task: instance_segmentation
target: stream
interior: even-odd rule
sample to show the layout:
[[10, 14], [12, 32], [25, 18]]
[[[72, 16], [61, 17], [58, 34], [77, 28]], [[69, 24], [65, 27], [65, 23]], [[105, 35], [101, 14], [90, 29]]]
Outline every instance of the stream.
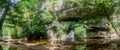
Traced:
[[120, 44], [120, 40], [115, 40], [111, 41], [108, 39], [90, 39], [86, 40], [89, 41], [85, 43], [87, 44], [80, 45], [76, 45], [74, 49], [72, 50], [120, 50], [120, 46], [119, 48]]
[[23, 50], [23, 49], [16, 47], [3, 45], [0, 45], [0, 50]]
[[[89, 41], [84, 44], [78, 45], [80, 44], [76, 45], [71, 45], [73, 46], [69, 48], [65, 47], [64, 49], [58, 49], [61, 50], [120, 50], [120, 46], [119, 48], [120, 44], [120, 40], [116, 40], [110, 41], [107, 39], [93, 39], [95, 40], [91, 39], [93, 40], [90, 39], [86, 41]], [[44, 46], [33, 46], [35, 47], [24, 46], [22, 45], [20, 46], [16, 44], [12, 45], [8, 45], [0, 44], [0, 50], [52, 50], [46, 47], [49, 47], [47, 46], [42, 47]], [[54, 50], [59, 50], [57, 49], [51, 49]], [[55, 48], [53, 47], [52, 47], [50, 48]], [[22, 46], [22, 47], [21, 48], [21, 46]], [[63, 46], [62, 45], [62, 47], [63, 47]]]

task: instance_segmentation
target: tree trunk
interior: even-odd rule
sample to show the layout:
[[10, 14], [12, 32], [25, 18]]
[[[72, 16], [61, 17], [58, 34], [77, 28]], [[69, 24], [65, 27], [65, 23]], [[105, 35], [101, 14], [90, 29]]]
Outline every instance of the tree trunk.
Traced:
[[0, 8], [0, 36], [2, 36], [2, 26], [4, 21], [9, 7], [7, 6], [3, 6], [5, 7]]
[[70, 36], [70, 37], [71, 40], [69, 41], [74, 42], [75, 41], [74, 32], [74, 30], [70, 30], [69, 34]]

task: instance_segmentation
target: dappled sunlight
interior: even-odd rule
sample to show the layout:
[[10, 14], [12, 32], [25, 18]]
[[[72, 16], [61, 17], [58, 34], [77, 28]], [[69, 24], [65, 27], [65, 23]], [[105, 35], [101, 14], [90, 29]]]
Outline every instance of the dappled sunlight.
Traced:
[[120, 8], [120, 1], [118, 0], [0, 0], [0, 50], [120, 50]]

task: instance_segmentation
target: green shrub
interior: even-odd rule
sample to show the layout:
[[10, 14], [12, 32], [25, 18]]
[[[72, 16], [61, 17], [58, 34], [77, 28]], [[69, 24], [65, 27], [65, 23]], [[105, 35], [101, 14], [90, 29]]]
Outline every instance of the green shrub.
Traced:
[[84, 28], [84, 24], [77, 24], [75, 25], [79, 25], [78, 26], [74, 28], [75, 34], [75, 39], [78, 40], [79, 40], [85, 37], [86, 33], [86, 29]]

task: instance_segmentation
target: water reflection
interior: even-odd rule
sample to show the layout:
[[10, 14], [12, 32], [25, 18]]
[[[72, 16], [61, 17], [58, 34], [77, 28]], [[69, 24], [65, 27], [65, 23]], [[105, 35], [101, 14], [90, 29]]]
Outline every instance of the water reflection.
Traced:
[[98, 39], [94, 40], [96, 39], [92, 40], [94, 39], [90, 39], [88, 40], [87, 40], [86, 44], [82, 45], [77, 45], [74, 50], [120, 50], [120, 47], [118, 47], [119, 44], [117, 43], [120, 43], [120, 40], [116, 40], [110, 41], [107, 39]]
[[1, 45], [0, 46], [0, 50], [23, 50], [23, 49], [11, 46]]
[[[79, 45], [75, 45], [71, 48], [67, 48], [64, 50], [120, 50], [119, 44], [120, 46], [120, 40], [115, 40], [111, 41], [108, 39], [88, 39], [86, 43], [86, 44]], [[0, 45], [0, 50], [23, 50], [23, 49], [16, 47], [3, 45]], [[32, 50], [30, 49], [25, 49], [24, 47], [24, 50]], [[45, 48], [40, 48], [42, 49], [37, 49], [40, 50]], [[33, 48], [33, 50], [34, 50], [34, 49]]]
[[85, 44], [83, 45], [78, 45], [73, 49], [76, 50], [86, 50], [86, 45]]

